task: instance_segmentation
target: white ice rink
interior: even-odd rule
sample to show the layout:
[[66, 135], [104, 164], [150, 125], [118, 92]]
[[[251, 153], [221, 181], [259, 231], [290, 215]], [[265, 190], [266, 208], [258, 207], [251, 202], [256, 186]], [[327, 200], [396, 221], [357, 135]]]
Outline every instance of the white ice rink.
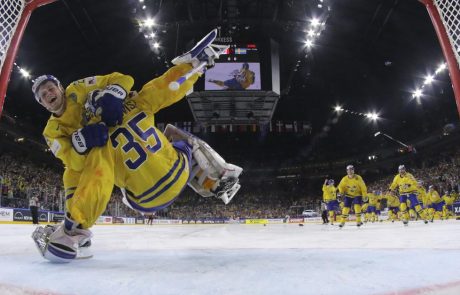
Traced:
[[30, 236], [33, 225], [0, 225], [0, 294], [162, 294], [211, 295], [239, 294], [260, 295], [279, 294], [338, 294], [342, 295], [379, 294], [460, 294], [460, 221], [452, 220], [430, 224], [411, 223], [409, 227], [390, 223], [366, 224], [361, 229], [351, 224], [340, 230], [335, 226], [310, 224], [300, 227], [296, 224], [276, 225], [215, 225], [95, 226], [93, 242], [94, 258], [67, 264], [51, 264], [40, 257]]

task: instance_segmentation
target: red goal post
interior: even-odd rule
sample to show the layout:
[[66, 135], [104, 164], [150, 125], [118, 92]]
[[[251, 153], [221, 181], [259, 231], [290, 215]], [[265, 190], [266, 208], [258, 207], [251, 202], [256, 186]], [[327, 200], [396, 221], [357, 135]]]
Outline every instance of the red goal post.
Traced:
[[0, 117], [2, 112], [7, 88], [10, 76], [18, 48], [28, 21], [33, 10], [40, 6], [48, 4], [58, 0], [2, 0], [0, 3], [0, 82]]
[[423, 3], [427, 9], [433, 24], [441, 46], [449, 70], [452, 83], [458, 111], [460, 115], [460, 0], [418, 0]]

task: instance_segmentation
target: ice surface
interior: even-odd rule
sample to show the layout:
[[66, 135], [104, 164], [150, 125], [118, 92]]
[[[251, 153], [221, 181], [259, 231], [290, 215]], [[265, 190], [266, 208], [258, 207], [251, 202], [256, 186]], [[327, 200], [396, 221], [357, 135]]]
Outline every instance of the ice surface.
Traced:
[[39, 256], [30, 235], [34, 229], [33, 225], [0, 224], [0, 294], [185, 294], [190, 295], [261, 294], [354, 294], [460, 294], [460, 221], [451, 220], [425, 224], [416, 221], [405, 227], [400, 223], [371, 223], [358, 228], [351, 223], [342, 229], [331, 225], [310, 224], [300, 227], [296, 224], [268, 225], [241, 225], [237, 224], [215, 225], [102, 225], [93, 227], [93, 259], [76, 261], [68, 264], [51, 264]]

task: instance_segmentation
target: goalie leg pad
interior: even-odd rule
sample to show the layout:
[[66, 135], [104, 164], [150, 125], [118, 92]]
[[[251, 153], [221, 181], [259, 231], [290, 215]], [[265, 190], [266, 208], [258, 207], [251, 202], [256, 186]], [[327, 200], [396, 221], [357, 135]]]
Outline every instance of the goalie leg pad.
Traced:
[[243, 169], [241, 167], [228, 163], [215, 151], [205, 142], [191, 134], [180, 129], [168, 123], [164, 133], [167, 138], [172, 141], [187, 141], [193, 148], [193, 156], [191, 173], [188, 185], [203, 197], [209, 197], [213, 196], [222, 199], [227, 205], [241, 187], [238, 178]]
[[32, 237], [41, 255], [48, 260], [55, 263], [67, 263], [73, 260], [83, 258], [88, 258], [92, 257], [90, 251], [91, 239], [92, 235], [91, 231], [83, 229], [75, 229], [70, 235], [66, 231], [63, 224], [51, 226], [52, 225], [47, 225], [46, 227], [38, 226], [32, 234]]

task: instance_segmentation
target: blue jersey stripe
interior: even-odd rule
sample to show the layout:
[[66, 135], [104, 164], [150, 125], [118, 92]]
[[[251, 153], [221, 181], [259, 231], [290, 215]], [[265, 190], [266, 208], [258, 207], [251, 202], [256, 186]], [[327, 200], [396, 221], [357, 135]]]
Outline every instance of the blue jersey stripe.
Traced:
[[[126, 189], [127, 194], [131, 197], [138, 199], [142, 198], [150, 194], [156, 190], [159, 187], [167, 180], [171, 177], [176, 170], [183, 157], [179, 156], [179, 157], [176, 161], [171, 169], [156, 183], [149, 189], [143, 193], [141, 195], [137, 196], [130, 191]], [[179, 155], [181, 155], [180, 152]]]
[[146, 203], [152, 201], [163, 193], [167, 190], [173, 185], [174, 185], [182, 174], [186, 166], [186, 161], [183, 156], [184, 155], [180, 154], [181, 159], [183, 160], [180, 169], [177, 173], [175, 177], [167, 184], [160, 190], [150, 197], [141, 201], [140, 203]]

